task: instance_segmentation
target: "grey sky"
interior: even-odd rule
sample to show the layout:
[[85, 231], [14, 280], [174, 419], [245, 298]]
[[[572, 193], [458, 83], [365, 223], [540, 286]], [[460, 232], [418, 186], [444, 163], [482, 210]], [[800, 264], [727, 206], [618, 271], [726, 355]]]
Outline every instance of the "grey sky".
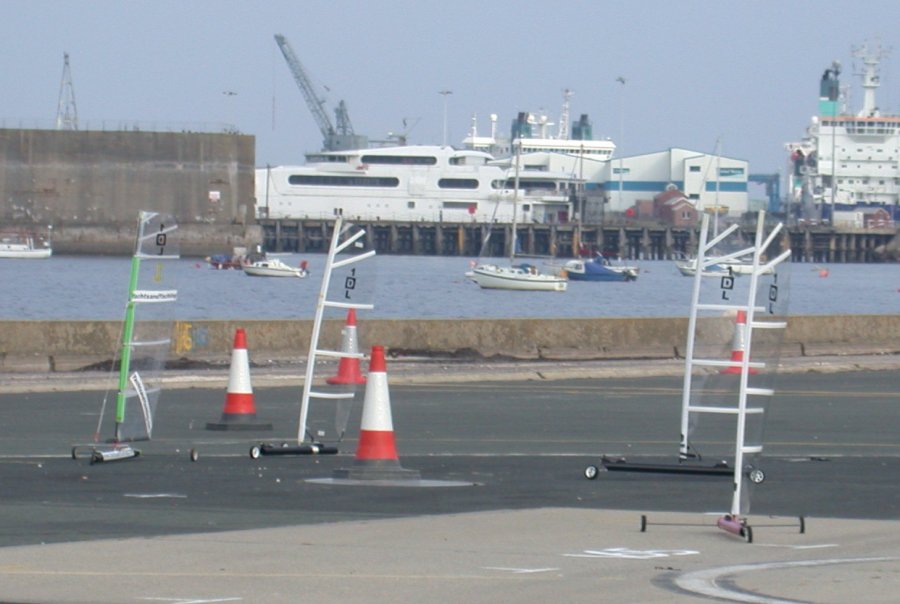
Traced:
[[572, 88], [571, 115], [590, 114], [595, 138], [610, 137], [629, 155], [680, 146], [712, 153], [720, 136], [724, 154], [750, 161], [751, 172], [785, 171], [784, 142], [799, 139], [817, 107], [818, 79], [835, 58], [844, 64], [843, 84], [852, 84], [852, 110], [862, 101], [850, 48], [875, 39], [894, 50], [882, 65], [878, 103], [885, 112], [900, 113], [899, 43], [900, 5], [896, 0], [836, 1], [493, 1], [487, 0], [419, 1], [213, 1], [209, 0], [93, 1], [6, 0], [0, 4], [0, 36], [5, 51], [0, 56], [0, 124], [10, 127], [51, 126], [56, 116], [64, 52], [69, 52], [80, 124], [91, 127], [137, 121], [146, 127], [233, 123], [243, 132], [257, 136], [257, 165], [302, 163], [304, 152], [319, 149], [322, 137], [274, 41], [276, 32], [285, 35], [325, 96], [329, 113], [343, 98], [356, 131], [377, 139], [410, 126], [410, 143], [441, 143], [444, 100], [438, 92], [447, 89], [448, 142], [458, 145], [477, 113], [481, 133], [488, 132], [488, 114], [497, 112], [503, 133], [517, 111], [546, 111], [554, 121], [559, 117], [563, 89]]

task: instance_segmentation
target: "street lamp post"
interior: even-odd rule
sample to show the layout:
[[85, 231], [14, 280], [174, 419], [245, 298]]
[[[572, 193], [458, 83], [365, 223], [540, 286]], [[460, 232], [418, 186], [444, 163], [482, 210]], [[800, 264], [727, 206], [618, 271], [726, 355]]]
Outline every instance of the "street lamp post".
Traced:
[[236, 122], [236, 105], [233, 99], [237, 96], [237, 92], [229, 90], [226, 90], [221, 93], [229, 99], [229, 103], [230, 112], [233, 112], [232, 119], [235, 119], [235, 122], [231, 124], [226, 126], [226, 132], [233, 133], [235, 134], [239, 132]]
[[625, 102], [625, 88], [626, 80], [624, 76], [620, 76], [615, 80], [621, 84], [620, 105], [620, 134], [619, 141], [617, 146], [620, 150], [619, 157], [619, 190], [618, 201], [620, 208], [623, 204], [623, 155], [621, 152], [621, 147], [624, 136], [624, 124]]

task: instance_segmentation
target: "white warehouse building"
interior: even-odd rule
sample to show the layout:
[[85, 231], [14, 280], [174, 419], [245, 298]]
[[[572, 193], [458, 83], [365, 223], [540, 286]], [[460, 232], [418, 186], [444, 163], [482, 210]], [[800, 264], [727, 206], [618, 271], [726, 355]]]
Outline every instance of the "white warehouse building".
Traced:
[[665, 191], [672, 185], [681, 190], [688, 199], [695, 203], [698, 211], [715, 211], [737, 217], [749, 210], [748, 187], [749, 166], [748, 161], [678, 148], [672, 148], [661, 152], [611, 159], [603, 163], [603, 170], [589, 176], [585, 174], [587, 190], [605, 188], [608, 200], [606, 211], [624, 212], [641, 200], [652, 200], [656, 195]]

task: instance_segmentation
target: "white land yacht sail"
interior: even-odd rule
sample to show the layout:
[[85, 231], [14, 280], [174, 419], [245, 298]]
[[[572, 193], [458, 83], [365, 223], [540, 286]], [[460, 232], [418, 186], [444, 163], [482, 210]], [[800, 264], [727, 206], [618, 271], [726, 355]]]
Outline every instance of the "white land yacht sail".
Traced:
[[[710, 254], [711, 250], [729, 246], [726, 239], [740, 239], [736, 224], [709, 240], [709, 216], [703, 216], [688, 328], [681, 408], [681, 435], [677, 464], [645, 464], [602, 458], [604, 470], [723, 476], [730, 479], [730, 508], [716, 523], [719, 527], [752, 541], [752, 530], [747, 521], [753, 488], [764, 481], [765, 475], [761, 465], [764, 431], [769, 403], [775, 394], [774, 385], [787, 318], [791, 250], [780, 251], [781, 222], [767, 229], [764, 212], [759, 212], [752, 245], [719, 256]], [[713, 272], [709, 268], [735, 259], [750, 258], [751, 272], [743, 278]], [[599, 468], [590, 465], [585, 471], [586, 478], [596, 478]], [[711, 465], [702, 465], [703, 457], [718, 460]], [[642, 516], [642, 529], [646, 528], [646, 518]]]
[[358, 361], [364, 357], [363, 353], [343, 350], [339, 347], [327, 348], [321, 344], [324, 320], [329, 319], [344, 321], [344, 315], [350, 310], [370, 310], [374, 308], [375, 283], [375, 267], [373, 262], [364, 262], [377, 254], [366, 237], [367, 231], [338, 217], [334, 224], [331, 242], [324, 269], [311, 336], [300, 408], [296, 442], [262, 443], [251, 446], [250, 456], [255, 459], [262, 455], [317, 455], [338, 453], [338, 445], [343, 437], [358, 388], [356, 383], [345, 383], [329, 386], [325, 385], [325, 374], [332, 374], [341, 359], [352, 358]]
[[[136, 457], [141, 453], [129, 443], [150, 440], [153, 433], [155, 412], [160, 398], [162, 372], [171, 347], [172, 319], [171, 305], [177, 298], [175, 262], [180, 256], [177, 232], [178, 226], [173, 216], [149, 211], [140, 211], [138, 218], [136, 244], [132, 259], [118, 361], [119, 366], [112, 435], [106, 442], [100, 442], [106, 414], [108, 397], [104, 397], [93, 444], [89, 446], [91, 463], [120, 460]], [[77, 458], [80, 447], [76, 445], [72, 451], [73, 458]]]

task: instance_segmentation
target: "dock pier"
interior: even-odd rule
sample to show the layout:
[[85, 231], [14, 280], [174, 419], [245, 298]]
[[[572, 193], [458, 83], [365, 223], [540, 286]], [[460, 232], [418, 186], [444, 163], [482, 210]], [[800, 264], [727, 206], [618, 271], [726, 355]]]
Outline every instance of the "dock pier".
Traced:
[[[628, 260], [672, 260], [684, 254], [692, 255], [700, 232], [693, 228], [635, 221], [613, 221], [602, 224], [551, 224], [541, 223], [517, 225], [519, 253], [528, 256], [575, 257], [578, 251], [601, 252]], [[368, 228], [367, 243], [382, 254], [461, 256], [477, 257], [485, 237], [491, 232], [485, 257], [501, 257], [507, 255], [512, 225], [463, 222], [420, 222], [360, 221]], [[880, 261], [875, 248], [886, 245], [897, 235], [896, 229], [837, 229], [832, 226], [789, 226], [776, 244], [783, 249], [791, 248], [793, 262], [835, 263], [872, 262]], [[259, 219], [265, 249], [278, 252], [325, 252], [334, 220], [289, 219]], [[747, 242], [752, 238], [755, 226], [749, 222], [741, 228]]]

